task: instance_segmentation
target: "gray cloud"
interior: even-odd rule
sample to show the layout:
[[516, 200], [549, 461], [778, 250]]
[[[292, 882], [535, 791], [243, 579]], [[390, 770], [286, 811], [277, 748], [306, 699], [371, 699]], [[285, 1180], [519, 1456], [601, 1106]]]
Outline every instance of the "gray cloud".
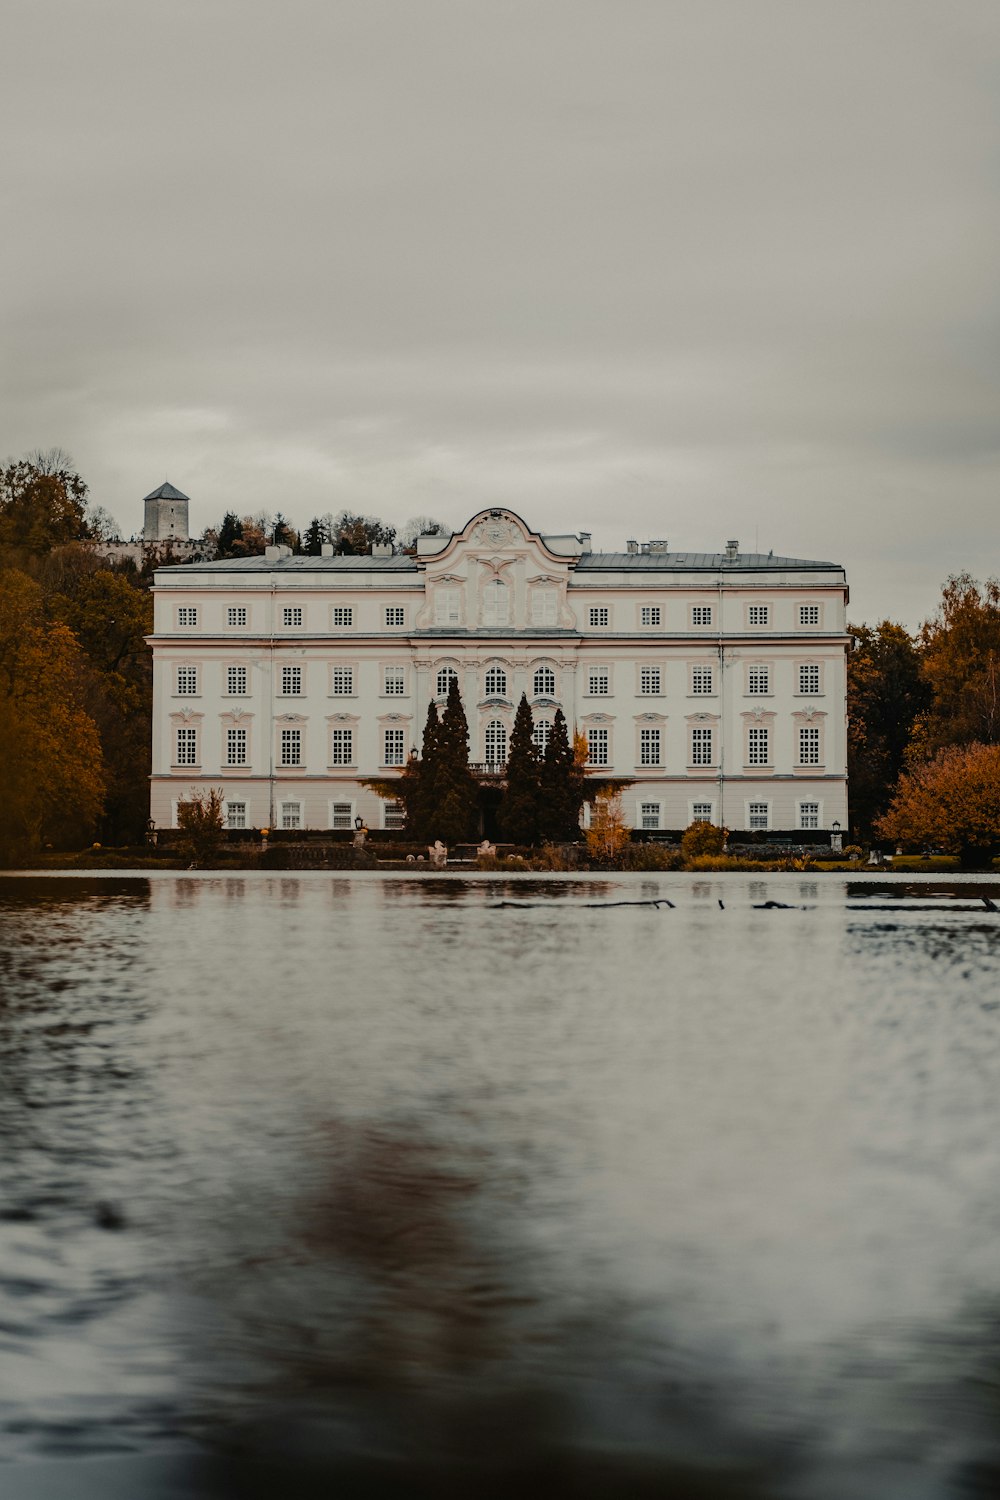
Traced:
[[6, 55], [22, 60], [4, 87], [10, 151], [0, 172], [6, 361], [0, 376], [7, 452], [59, 443], [72, 451], [99, 499], [130, 529], [140, 524], [139, 497], [166, 475], [192, 495], [196, 526], [236, 509], [280, 508], [304, 524], [313, 512], [354, 504], [395, 522], [427, 510], [458, 523], [487, 501], [506, 500], [543, 529], [590, 528], [598, 545], [619, 546], [625, 535], [666, 535], [680, 547], [716, 547], [726, 536], [847, 563], [858, 617], [891, 613], [913, 622], [929, 611], [949, 568], [995, 569], [1000, 396], [998, 328], [1000, 14], [992, 0], [803, 3], [799, 0], [531, 0], [183, 3], [162, 7], [58, 1], [8, 6]]

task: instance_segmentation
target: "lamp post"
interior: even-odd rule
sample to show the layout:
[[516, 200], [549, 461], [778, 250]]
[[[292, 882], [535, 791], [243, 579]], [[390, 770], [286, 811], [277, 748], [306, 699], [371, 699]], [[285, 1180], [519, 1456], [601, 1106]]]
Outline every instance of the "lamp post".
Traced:
[[831, 849], [834, 852], [843, 852], [841, 825], [838, 820], [834, 820], [832, 824]]

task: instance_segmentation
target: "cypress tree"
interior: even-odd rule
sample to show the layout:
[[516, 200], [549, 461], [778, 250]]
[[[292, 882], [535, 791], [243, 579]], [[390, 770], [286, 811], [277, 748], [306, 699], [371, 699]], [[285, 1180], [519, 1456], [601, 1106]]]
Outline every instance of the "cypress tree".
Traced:
[[525, 694], [521, 694], [510, 743], [505, 792], [499, 809], [498, 822], [505, 836], [516, 844], [533, 845], [538, 841], [539, 833], [541, 759], [533, 738], [533, 716]]
[[441, 723], [437, 705], [433, 700], [429, 704], [422, 739], [421, 759], [409, 762], [405, 773], [409, 782], [407, 806], [407, 827], [414, 837], [421, 840], [431, 838], [431, 825], [435, 799], [435, 788], [440, 762]]
[[541, 766], [540, 833], [542, 837], [554, 841], [574, 840], [579, 837], [579, 817], [584, 798], [582, 779], [568, 734], [567, 724], [561, 709], [557, 709]]
[[450, 683], [447, 702], [436, 738], [436, 769], [432, 780], [428, 777], [431, 790], [428, 811], [428, 837], [438, 838], [448, 844], [472, 838], [477, 831], [479, 806], [478, 787], [469, 768], [468, 759], [469, 744], [467, 724], [456, 677]]

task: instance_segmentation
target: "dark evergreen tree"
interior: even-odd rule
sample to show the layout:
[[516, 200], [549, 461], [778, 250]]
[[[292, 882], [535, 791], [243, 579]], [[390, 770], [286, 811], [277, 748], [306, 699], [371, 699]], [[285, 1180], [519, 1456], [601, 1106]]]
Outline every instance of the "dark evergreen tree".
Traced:
[[234, 556], [235, 543], [243, 541], [243, 526], [241, 521], [235, 513], [227, 512], [224, 516], [218, 531], [218, 557], [227, 558]]
[[315, 556], [321, 555], [323, 544], [327, 543], [330, 539], [328, 528], [323, 521], [315, 516], [311, 521], [303, 536], [302, 543], [303, 552], [308, 555]]
[[498, 812], [498, 823], [505, 837], [517, 844], [533, 845], [538, 842], [541, 793], [541, 759], [533, 737], [533, 717], [526, 695], [522, 693], [511, 736], [504, 795]]
[[429, 795], [429, 837], [438, 838], [448, 844], [472, 838], [477, 833], [479, 805], [478, 786], [469, 768], [468, 759], [469, 743], [467, 722], [456, 678], [452, 678], [447, 701], [436, 737], [436, 769], [432, 778], [428, 775]]
[[281, 513], [279, 511], [274, 518], [272, 536], [272, 544], [294, 546], [297, 540], [296, 536]]
[[414, 838], [422, 840], [436, 837], [431, 828], [435, 798], [435, 789], [440, 763], [441, 722], [437, 704], [432, 700], [429, 704], [424, 728], [420, 759], [411, 757], [404, 773], [404, 780], [408, 783], [403, 796], [407, 810], [407, 828]]
[[561, 709], [557, 709], [541, 766], [540, 783], [541, 787], [539, 829], [540, 837], [555, 842], [574, 840], [579, 837], [579, 818], [584, 799], [583, 779], [570, 742], [565, 718]]

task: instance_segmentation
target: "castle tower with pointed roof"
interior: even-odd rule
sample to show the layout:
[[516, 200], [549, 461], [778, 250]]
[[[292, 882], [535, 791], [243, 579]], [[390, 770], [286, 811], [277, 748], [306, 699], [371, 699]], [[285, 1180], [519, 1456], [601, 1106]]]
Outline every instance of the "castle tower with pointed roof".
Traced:
[[145, 543], [173, 540], [189, 540], [189, 523], [188, 514], [189, 498], [168, 482], [164, 483], [144, 498], [144, 518], [143, 539]]

